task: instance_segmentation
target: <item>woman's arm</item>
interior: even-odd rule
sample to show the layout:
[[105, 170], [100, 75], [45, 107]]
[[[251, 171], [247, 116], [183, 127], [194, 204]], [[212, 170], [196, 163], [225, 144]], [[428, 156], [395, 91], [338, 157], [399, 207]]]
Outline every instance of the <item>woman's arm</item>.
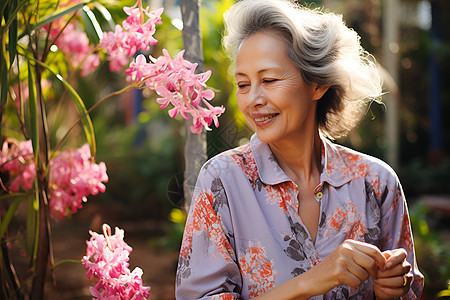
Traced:
[[179, 259], [176, 280], [176, 299], [180, 300], [205, 299], [239, 299], [242, 282], [240, 271], [237, 263], [234, 248], [234, 234], [232, 230], [231, 218], [227, 202], [222, 199], [226, 195], [218, 195], [216, 190], [223, 190], [217, 186], [222, 184], [220, 178], [212, 165], [201, 170], [194, 193], [192, 203], [186, 224]]
[[[421, 295], [424, 285], [424, 279], [417, 266], [415, 256], [413, 237], [412, 233], [407, 204], [401, 185], [395, 173], [387, 178], [385, 198], [381, 200], [381, 215], [382, 243], [380, 246], [381, 250], [389, 253], [389, 249], [393, 253], [401, 255], [399, 251], [404, 251], [406, 254], [406, 262], [411, 268], [407, 275], [408, 279], [407, 282], [408, 288], [405, 288], [401, 296], [405, 299], [419, 299]], [[403, 282], [402, 266], [405, 259], [401, 260], [397, 259], [395, 265], [397, 265], [397, 271], [391, 271], [391, 273], [381, 273], [380, 277], [393, 277], [396, 283]], [[388, 281], [392, 288], [392, 280], [382, 280], [374, 282], [375, 291], [379, 290], [377, 287], [378, 284], [386, 283], [385, 287], [389, 289]], [[376, 296], [382, 300], [385, 294], [381, 294]], [[398, 293], [391, 291], [390, 296], [394, 297], [393, 295]]]

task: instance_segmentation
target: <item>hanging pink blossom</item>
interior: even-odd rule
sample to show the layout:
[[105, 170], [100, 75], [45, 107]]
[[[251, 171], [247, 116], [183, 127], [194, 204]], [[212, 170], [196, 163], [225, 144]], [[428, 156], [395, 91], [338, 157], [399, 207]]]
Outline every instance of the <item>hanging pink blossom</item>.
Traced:
[[90, 287], [90, 291], [95, 299], [120, 299], [124, 300], [135, 299], [145, 299], [150, 297], [150, 287], [143, 286], [142, 277], [143, 273], [141, 269], [137, 267], [130, 273], [129, 267], [129, 256], [132, 252], [132, 248], [124, 242], [124, 230], [115, 227], [115, 234], [111, 236], [111, 229], [107, 224], [103, 224], [103, 235], [90, 231], [91, 237], [87, 244], [87, 253], [82, 259], [82, 263], [87, 270], [88, 279], [92, 277], [99, 279], [98, 283], [94, 287]]
[[55, 42], [59, 49], [65, 54], [72, 66], [77, 67], [81, 65], [81, 70], [80, 75], [85, 76], [94, 70], [98, 67], [100, 63], [100, 59], [98, 54], [88, 54], [91, 50], [91, 46], [89, 44], [89, 40], [85, 32], [78, 30], [76, 26], [76, 22], [70, 23], [64, 28], [59, 37]]
[[[161, 19], [163, 8], [151, 11], [148, 6], [145, 9], [139, 6], [139, 1], [132, 7], [124, 7], [123, 9], [128, 16], [125, 21], [122, 22], [122, 26], [116, 24], [115, 32], [104, 32], [100, 43], [108, 55], [109, 53], [110, 69], [112, 71], [122, 70], [120, 69], [128, 64], [128, 60], [125, 61], [124, 56], [131, 57], [139, 50], [150, 50], [150, 45], [154, 45], [158, 42], [153, 36], [156, 30], [155, 24], [162, 24]], [[147, 21], [144, 22], [145, 16], [147, 17]]]
[[104, 192], [106, 188], [103, 183], [108, 181], [108, 177], [106, 173], [106, 167], [104, 163], [97, 164], [91, 160], [91, 156], [88, 144], [86, 144], [74, 151], [63, 151], [50, 162], [50, 171], [49, 175], [50, 187], [50, 212], [51, 216], [61, 218], [67, 215], [68, 210], [72, 214], [82, 207], [82, 203], [87, 201], [87, 196], [91, 195], [95, 195], [100, 192]]
[[[82, 207], [82, 203], [87, 201], [87, 196], [104, 192], [106, 188], [104, 184], [108, 181], [108, 177], [106, 173], [106, 167], [104, 163], [97, 164], [93, 162], [90, 153], [89, 146], [87, 144], [76, 150], [66, 150], [59, 153], [49, 164], [49, 201], [50, 213], [53, 218], [61, 218], [67, 215], [69, 211], [72, 214]], [[9, 180], [8, 189], [12, 192], [17, 192], [21, 191], [28, 192], [32, 190], [36, 175], [32, 144], [31, 140], [19, 142], [9, 138], [3, 145], [0, 155], [0, 172], [9, 174]]]
[[[50, 23], [43, 26], [44, 29], [48, 31], [49, 37], [54, 41], [54, 45], [56, 45], [60, 51], [64, 53], [72, 67], [77, 68], [81, 66], [80, 76], [86, 76], [98, 67], [100, 63], [100, 59], [99, 55], [94, 53], [90, 54], [91, 49], [94, 48], [89, 45], [89, 39], [84, 31], [79, 30], [78, 21], [73, 21], [68, 24], [66, 18], [59, 18]], [[62, 3], [62, 7], [69, 5]], [[75, 4], [78, 1], [71, 1]]]
[[3, 144], [0, 154], [0, 171], [3, 173], [8, 173], [11, 181], [8, 188], [11, 192], [28, 191], [32, 189], [36, 173], [35, 168], [33, 152], [31, 140], [23, 141], [19, 142], [13, 139], [7, 139]]
[[[161, 57], [157, 58], [149, 57], [149, 61], [140, 53], [125, 71], [128, 81], [155, 90], [160, 97], [156, 100], [160, 105], [160, 109], [165, 109], [170, 103], [173, 107], [168, 110], [169, 117], [174, 118], [180, 114], [184, 119], [189, 120], [193, 117], [193, 124], [190, 130], [194, 133], [200, 133], [202, 129], [211, 130], [209, 126], [214, 122], [215, 126], [219, 126], [218, 117], [226, 110], [222, 107], [213, 107], [207, 101], [214, 97], [214, 93], [211, 89], [207, 89], [205, 83], [211, 75], [210, 71], [199, 74], [195, 74], [196, 65], [183, 58], [184, 51], [180, 52], [173, 60], [165, 48]], [[161, 23], [162, 8], [149, 12], [149, 7], [143, 8], [138, 0], [133, 7], [124, 7], [124, 11], [128, 16], [121, 26], [116, 24], [115, 32], [105, 32], [101, 41], [102, 46], [109, 55], [110, 65], [110, 70], [115, 71], [121, 70], [128, 63], [126, 58], [132, 56], [139, 50], [148, 50], [150, 46], [156, 44], [157, 40], [152, 37], [156, 30], [155, 25]], [[199, 105], [204, 102], [203, 108]], [[147, 21], [143, 22], [147, 16]]]
[[[206, 87], [206, 82], [211, 75], [210, 71], [199, 74], [195, 74], [196, 65], [183, 58], [184, 51], [179, 52], [176, 58], [172, 59], [167, 50], [163, 49], [163, 56], [156, 59], [150, 56], [148, 64], [144, 55], [138, 55], [125, 72], [128, 75], [127, 80], [138, 84], [142, 83], [146, 87], [155, 90], [160, 97], [156, 101], [160, 104], [160, 108], [164, 109], [171, 103], [173, 107], [168, 112], [171, 118], [175, 118], [179, 113], [184, 119], [188, 120], [193, 116], [193, 124], [190, 129], [194, 133], [200, 133], [202, 129], [211, 130], [209, 126], [214, 122], [215, 126], [219, 127], [218, 117], [226, 110], [222, 107], [214, 107], [208, 101], [214, 97], [214, 92]], [[200, 106], [202, 102], [204, 107]]]

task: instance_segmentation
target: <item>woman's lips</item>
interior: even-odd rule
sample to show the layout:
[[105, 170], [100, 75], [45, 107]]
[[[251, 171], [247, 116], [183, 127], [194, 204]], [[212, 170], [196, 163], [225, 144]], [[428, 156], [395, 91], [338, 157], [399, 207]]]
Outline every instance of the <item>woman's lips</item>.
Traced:
[[255, 125], [260, 126], [264, 126], [268, 124], [273, 121], [273, 119], [279, 114], [277, 113], [273, 113], [275, 114], [271, 114], [259, 115], [253, 116], [255, 123]]

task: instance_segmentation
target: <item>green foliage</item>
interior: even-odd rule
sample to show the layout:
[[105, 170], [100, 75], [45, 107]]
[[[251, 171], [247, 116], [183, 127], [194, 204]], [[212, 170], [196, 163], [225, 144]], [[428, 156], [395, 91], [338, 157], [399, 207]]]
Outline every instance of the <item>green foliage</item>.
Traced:
[[[410, 210], [410, 218], [413, 231], [417, 260], [419, 268], [425, 277], [425, 288], [424, 293], [431, 299], [436, 297], [439, 291], [446, 287], [449, 279], [450, 281], [450, 242], [447, 240], [443, 240], [436, 230], [439, 226], [439, 222], [445, 222], [445, 218], [431, 211], [423, 204], [415, 204]], [[430, 227], [431, 220], [434, 220], [434, 227]]]

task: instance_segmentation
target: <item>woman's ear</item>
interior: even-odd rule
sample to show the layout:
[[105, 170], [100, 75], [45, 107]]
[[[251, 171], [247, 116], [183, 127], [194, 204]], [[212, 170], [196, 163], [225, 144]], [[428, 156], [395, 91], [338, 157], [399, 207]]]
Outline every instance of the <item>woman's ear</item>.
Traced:
[[316, 101], [322, 98], [323, 95], [325, 94], [329, 87], [320, 86], [316, 84], [314, 84], [313, 87], [313, 100]]

